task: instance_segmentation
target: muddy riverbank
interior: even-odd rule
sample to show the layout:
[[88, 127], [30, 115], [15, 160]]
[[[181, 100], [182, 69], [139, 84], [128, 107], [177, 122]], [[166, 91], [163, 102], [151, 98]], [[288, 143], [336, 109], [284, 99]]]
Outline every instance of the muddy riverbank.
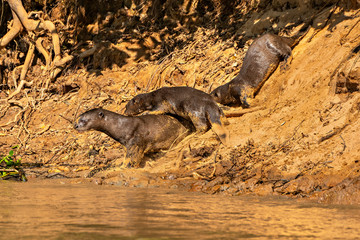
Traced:
[[[81, 52], [97, 45], [95, 53], [87, 58], [79, 60], [63, 70], [60, 76], [50, 84], [48, 91], [42, 91], [43, 84], [48, 77], [43, 70], [44, 60], [38, 57], [26, 76], [35, 83], [25, 89], [11, 102], [1, 101], [0, 130], [0, 153], [5, 156], [13, 146], [20, 145], [14, 154], [23, 161], [28, 180], [37, 179], [68, 178], [81, 179], [99, 184], [111, 184], [127, 186], [176, 188], [213, 194], [240, 195], [251, 193], [261, 195], [283, 195], [296, 198], [308, 198], [327, 203], [359, 204], [360, 194], [360, 147], [359, 128], [360, 95], [359, 91], [360, 75], [359, 46], [360, 40], [358, 4], [351, 1], [274, 1], [251, 3], [244, 1], [222, 6], [216, 5], [217, 1], [199, 1], [197, 8], [186, 8], [188, 1], [168, 8], [159, 8], [160, 16], [151, 11], [155, 6], [145, 4], [143, 8], [131, 1], [120, 1], [122, 5], [115, 10], [106, 5], [87, 7], [79, 2], [77, 24], [70, 17], [66, 20], [62, 10], [76, 6], [59, 4], [48, 6], [50, 18], [69, 22], [68, 28], [57, 26], [62, 38], [64, 49], [69, 52]], [[250, 102], [253, 110], [237, 117], [229, 117], [230, 145], [225, 147], [211, 130], [202, 135], [192, 135], [170, 150], [148, 155], [139, 169], [119, 169], [115, 162], [124, 158], [125, 148], [100, 132], [77, 133], [71, 123], [78, 114], [97, 106], [121, 113], [128, 100], [138, 93], [147, 92], [163, 86], [190, 86], [208, 92], [218, 86], [229, 81], [237, 75], [248, 47], [254, 39], [266, 32], [271, 32], [283, 35], [290, 35], [307, 22], [311, 27], [309, 31], [293, 49], [293, 56], [286, 69], [278, 68], [266, 82], [255, 99]], [[14, 90], [13, 77], [15, 66], [20, 65], [23, 58], [19, 57], [22, 49], [14, 44], [2, 50], [2, 85], [0, 96], [3, 101]], [[226, 112], [243, 110], [223, 107]]]

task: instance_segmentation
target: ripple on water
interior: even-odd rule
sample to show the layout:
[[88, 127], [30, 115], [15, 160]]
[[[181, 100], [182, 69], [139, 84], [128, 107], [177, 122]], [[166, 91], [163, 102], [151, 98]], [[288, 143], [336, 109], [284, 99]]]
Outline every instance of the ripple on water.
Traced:
[[243, 238], [270, 239], [356, 239], [360, 236], [360, 207], [311, 204], [276, 198], [230, 197], [183, 192], [172, 190], [127, 188], [114, 186], [101, 186], [85, 184], [8, 183], [0, 185], [0, 206], [2, 210], [0, 217], [1, 234], [0, 239], [147, 239], [239, 239]]

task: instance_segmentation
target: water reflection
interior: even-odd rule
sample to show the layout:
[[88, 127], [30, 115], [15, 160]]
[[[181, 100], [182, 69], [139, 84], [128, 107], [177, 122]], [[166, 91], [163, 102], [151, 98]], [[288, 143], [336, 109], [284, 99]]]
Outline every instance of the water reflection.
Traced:
[[331, 206], [312, 204], [303, 204], [288, 200], [248, 197], [228, 197], [155, 189], [146, 189], [124, 188], [112, 186], [101, 186], [82, 184], [65, 184], [0, 182], [1, 202], [0, 228], [1, 232], [0, 239], [138, 239], [142, 238], [151, 239], [239, 239], [244, 238], [267, 239], [357, 239], [360, 235], [360, 207], [348, 206]]

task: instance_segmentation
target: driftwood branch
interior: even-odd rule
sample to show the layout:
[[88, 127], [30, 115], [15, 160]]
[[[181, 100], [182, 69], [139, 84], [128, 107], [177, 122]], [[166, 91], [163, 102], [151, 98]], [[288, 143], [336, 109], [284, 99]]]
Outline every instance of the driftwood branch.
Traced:
[[17, 172], [18, 174], [18, 170], [14, 169], [5, 169], [1, 168], [0, 171], [1, 172]]
[[223, 110], [226, 117], [229, 118], [236, 117], [240, 117], [244, 115], [245, 114], [258, 111], [265, 109], [265, 107], [255, 107], [253, 108], [248, 108], [236, 110]]

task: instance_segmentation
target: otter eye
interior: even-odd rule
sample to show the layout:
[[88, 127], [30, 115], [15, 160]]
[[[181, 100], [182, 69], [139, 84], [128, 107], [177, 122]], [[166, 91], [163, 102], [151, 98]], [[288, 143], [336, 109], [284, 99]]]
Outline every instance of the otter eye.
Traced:
[[99, 112], [99, 117], [102, 118], [104, 117], [104, 113], [103, 112]]

